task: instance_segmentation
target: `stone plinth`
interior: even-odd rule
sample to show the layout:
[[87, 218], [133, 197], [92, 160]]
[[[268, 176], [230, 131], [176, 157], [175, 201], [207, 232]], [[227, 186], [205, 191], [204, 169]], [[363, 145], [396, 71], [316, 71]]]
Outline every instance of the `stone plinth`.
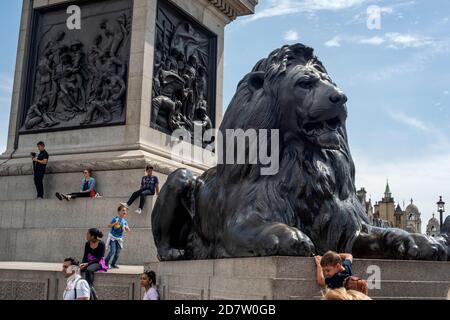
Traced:
[[[16, 262], [12, 263], [0, 262], [0, 300], [62, 300], [64, 288], [66, 282], [61, 271], [62, 269], [62, 263], [30, 263]], [[111, 270], [106, 273], [97, 273], [95, 279], [95, 286], [100, 300], [141, 300], [144, 295], [139, 283], [140, 275], [143, 271], [143, 267], [129, 266], [121, 266], [121, 270]]]
[[[321, 299], [321, 288], [317, 285], [315, 275], [316, 270], [314, 259], [297, 257], [262, 257], [260, 258], [244, 258], [217, 260], [179, 261], [150, 263], [146, 266], [156, 270], [158, 277], [157, 281], [164, 299], [174, 300], [178, 299], [197, 300], [270, 299], [279, 300], [302, 299]], [[373, 274], [373, 269], [379, 268], [381, 278], [373, 284], [379, 284], [380, 289], [373, 288], [369, 290], [369, 295], [374, 299], [445, 299], [450, 286], [450, 262], [444, 262], [378, 260], [367, 260], [355, 259], [354, 264], [354, 274], [366, 279]]]
[[[23, 5], [6, 152], [0, 156], [0, 261], [60, 262], [66, 255], [81, 256], [87, 229], [95, 227], [107, 232], [105, 228], [116, 211], [119, 202], [127, 200], [133, 191], [137, 190], [146, 165], [151, 163], [162, 185], [168, 174], [181, 167], [186, 167], [200, 174], [210, 166], [202, 161], [187, 164], [188, 156], [174, 157], [171, 153], [173, 145], [171, 136], [151, 128], [152, 95], [154, 74], [158, 3], [162, 1], [169, 3], [216, 37], [213, 61], [215, 90], [215, 117], [211, 120], [213, 127], [218, 127], [222, 118], [224, 46], [224, 27], [238, 16], [253, 13], [257, 0], [113, 0], [78, 1], [56, 0], [23, 0]], [[128, 236], [120, 263], [140, 265], [147, 261], [156, 261], [155, 250], [150, 226], [152, 201], [149, 197], [143, 217], [134, 215], [135, 205], [130, 212], [128, 219], [133, 230]], [[92, 167], [102, 199], [77, 200], [70, 203], [60, 203], [54, 196], [55, 192], [78, 192], [82, 169]], [[33, 180], [30, 152], [35, 152], [37, 141], [44, 141], [51, 158], [44, 181], [45, 200], [37, 201]], [[66, 10], [69, 5], [78, 5], [81, 11], [81, 31], [66, 29]], [[50, 124], [49, 118], [34, 122], [37, 113], [31, 116], [32, 106], [41, 102], [51, 100], [37, 109], [65, 124]], [[104, 103], [111, 115], [111, 120], [100, 108], [90, 119], [87, 115], [89, 108]], [[126, 86], [126, 93], [118, 94], [122, 81]], [[83, 26], [90, 28], [89, 32], [83, 32]], [[86, 116], [78, 114], [69, 116], [84, 111]], [[86, 97], [83, 104], [83, 90]]]

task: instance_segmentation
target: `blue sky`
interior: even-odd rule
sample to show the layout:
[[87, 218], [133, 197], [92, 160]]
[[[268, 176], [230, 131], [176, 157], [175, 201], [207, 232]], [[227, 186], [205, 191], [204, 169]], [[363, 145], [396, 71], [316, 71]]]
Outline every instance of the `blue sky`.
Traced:
[[[450, 121], [450, 1], [442, 0], [425, 1], [318, 0], [305, 0], [277, 1], [260, 1], [254, 16], [240, 18], [226, 28], [225, 105], [229, 103], [237, 83], [253, 66], [259, 59], [266, 56], [274, 49], [288, 43], [300, 42], [312, 46], [334, 80], [348, 96], [349, 117], [347, 124], [350, 145], [356, 168], [356, 184], [358, 188], [364, 186], [374, 201], [380, 200], [388, 178], [394, 199], [402, 204], [408, 205], [412, 197], [422, 213], [422, 226], [423, 232], [441, 193], [445, 199], [450, 200]], [[368, 29], [367, 24], [367, 7], [377, 5], [381, 10], [381, 29]]]
[[[435, 207], [439, 195], [450, 202], [450, 121], [450, 0], [421, 1], [403, 0], [260, 0], [255, 15], [238, 19], [226, 27], [225, 53], [224, 106], [228, 105], [238, 82], [260, 58], [267, 56], [272, 50], [287, 43], [301, 42], [315, 48], [315, 52], [323, 62], [334, 81], [343, 89], [348, 97], [349, 116], [347, 125], [351, 150], [356, 166], [356, 187], [364, 186], [375, 202], [381, 198], [388, 177], [395, 201], [408, 204], [411, 196], [422, 212], [423, 230]], [[0, 151], [5, 149], [21, 4], [22, 0], [3, 0], [0, 5], [0, 38], [1, 44], [0, 71]], [[367, 28], [367, 7], [377, 5], [381, 10], [381, 30], [371, 30]]]

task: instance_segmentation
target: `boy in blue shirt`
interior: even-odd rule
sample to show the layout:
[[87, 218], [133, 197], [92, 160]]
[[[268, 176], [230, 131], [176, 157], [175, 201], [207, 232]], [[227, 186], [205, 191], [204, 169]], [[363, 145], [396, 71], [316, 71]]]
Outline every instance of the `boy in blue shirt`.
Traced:
[[[121, 205], [118, 209], [118, 215], [113, 218], [110, 224], [108, 224], [108, 228], [111, 228], [106, 244], [110, 249], [105, 261], [109, 268], [114, 268], [118, 269], [117, 262], [119, 258], [121, 250], [123, 249], [123, 233], [131, 231], [125, 218], [127, 212], [127, 208]], [[109, 264], [110, 258], [113, 258], [111, 266]]]
[[352, 265], [353, 255], [344, 253], [339, 254], [332, 251], [328, 251], [323, 257], [317, 256], [315, 258], [317, 269], [317, 281], [320, 286], [326, 285], [328, 289], [334, 289], [344, 287], [344, 280], [352, 275]]

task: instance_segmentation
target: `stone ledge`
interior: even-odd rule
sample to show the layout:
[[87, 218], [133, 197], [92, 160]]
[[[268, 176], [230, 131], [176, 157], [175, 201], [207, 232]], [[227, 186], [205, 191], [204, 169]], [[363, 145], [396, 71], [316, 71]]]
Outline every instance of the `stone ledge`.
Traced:
[[[57, 199], [31, 200], [4, 200], [0, 201], [0, 229], [25, 229], [48, 228], [78, 228], [105, 227], [117, 213], [116, 210], [120, 203], [127, 200], [124, 198], [108, 198], [103, 198], [85, 199], [81, 198], [68, 202], [62, 202]], [[127, 216], [127, 220], [131, 228], [151, 228], [151, 215], [154, 199], [148, 196], [145, 208], [140, 216], [134, 212], [138, 206], [138, 201], [131, 207]]]
[[[172, 299], [183, 296], [187, 299], [303, 299], [320, 299], [322, 288], [317, 285], [315, 277], [316, 273], [314, 258], [290, 257], [261, 257], [257, 258], [240, 258], [216, 260], [179, 261], [151, 263], [160, 278], [159, 282], [163, 290], [165, 299]], [[369, 295], [375, 299], [445, 299], [450, 286], [450, 262], [412, 261], [355, 259], [353, 265], [354, 274], [364, 279], [368, 279], [372, 274], [367, 266], [377, 266], [380, 271], [380, 277], [375, 283], [381, 287], [369, 289]]]
[[[37, 228], [35, 229], [0, 229], [0, 261], [16, 261], [49, 262], [58, 263], [67, 256], [71, 256], [81, 258], [84, 252], [86, 228]], [[123, 250], [120, 257], [119, 264], [130, 265], [141, 265], [146, 261], [156, 261], [156, 249], [154, 245], [152, 231], [148, 228], [134, 228], [126, 236]], [[105, 235], [105, 241], [109, 230], [108, 228], [100, 228]]]
[[256, 6], [259, 0], [209, 0], [210, 3], [225, 15], [231, 20], [237, 19], [236, 17], [240, 16], [253, 14]]
[[[65, 279], [61, 271], [62, 263], [45, 263], [13, 262], [10, 261], [6, 262], [0, 262], [0, 300], [62, 300], [65, 283]], [[119, 270], [110, 270], [106, 273], [97, 273], [95, 279], [95, 286], [100, 300], [141, 300], [143, 296], [143, 291], [140, 287], [139, 276], [143, 271], [143, 267], [137, 266], [127, 266], [123, 265]]]
[[[33, 262], [11, 261], [0, 261], [0, 270], [16, 270], [39, 271], [61, 271], [62, 262], [60, 263], [45, 263]], [[141, 274], [144, 269], [142, 266], [133, 266], [121, 265], [119, 269], [114, 269], [108, 270], [107, 274], [119, 274], [117, 275], [123, 274], [127, 275], [134, 274]]]
[[[138, 169], [143, 169], [148, 163], [154, 166], [155, 171], [167, 175], [179, 168], [186, 167], [197, 173], [201, 173], [209, 167], [198, 164], [183, 164], [177, 161], [150, 154], [151, 153], [143, 151], [117, 152], [91, 153], [68, 155], [63, 155], [53, 154], [49, 149], [50, 157], [50, 161], [47, 167], [47, 173], [58, 173], [81, 172], [85, 167], [90, 167], [95, 171], [121, 170]], [[5, 160], [0, 163], [0, 176], [30, 175], [33, 173], [31, 159], [22, 157]]]

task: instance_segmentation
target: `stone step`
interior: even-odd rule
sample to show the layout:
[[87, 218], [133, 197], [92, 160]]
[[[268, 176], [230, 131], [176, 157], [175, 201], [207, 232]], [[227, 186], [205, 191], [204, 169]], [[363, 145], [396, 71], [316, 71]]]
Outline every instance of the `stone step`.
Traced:
[[[322, 287], [317, 286], [315, 262], [313, 258], [291, 257], [259, 257], [257, 258], [240, 258], [216, 260], [159, 262], [154, 262], [149, 264], [160, 276], [161, 285], [170, 300], [182, 297], [189, 299], [320, 299]], [[356, 274], [368, 278], [363, 273], [370, 266], [377, 265], [381, 271], [380, 289], [369, 289], [369, 295], [375, 299], [397, 298], [406, 299], [426, 298], [431, 299], [442, 299], [446, 296], [450, 286], [449, 272], [450, 268], [450, 262], [408, 261], [374, 260], [366, 260], [354, 259], [354, 270]]]
[[[104, 196], [111, 197], [118, 197], [127, 198], [140, 187], [141, 178], [144, 174], [144, 169], [132, 169], [128, 170], [121, 170], [99, 171], [93, 173], [97, 181], [97, 188], [99, 193]], [[36, 198], [36, 191], [32, 175], [17, 175], [15, 176], [0, 176], [0, 200], [27, 200]], [[79, 191], [80, 181], [82, 177], [81, 173], [50, 173], [45, 175], [44, 182], [44, 189], [45, 193], [44, 198], [53, 199], [56, 192], [70, 193]], [[155, 172], [154, 174], [158, 177], [162, 186], [166, 179], [166, 175]]]
[[[316, 266], [313, 258], [293, 257], [259, 257], [257, 258], [246, 258], [214, 260], [180, 261], [175, 264], [161, 262], [162, 272], [170, 274], [186, 270], [187, 274], [200, 275], [207, 274], [211, 276], [230, 276], [243, 278], [250, 277], [264, 277], [296, 279], [307, 278], [316, 272]], [[374, 273], [370, 270], [379, 267], [381, 280], [395, 280], [399, 279], [415, 281], [426, 279], [430, 281], [450, 281], [450, 262], [424, 261], [375, 260], [361, 259], [355, 259], [353, 266], [353, 270], [354, 274], [362, 278], [366, 279]], [[405, 274], [405, 269], [412, 271]]]
[[[62, 300], [64, 288], [66, 282], [61, 271], [62, 263], [8, 262], [0, 262], [0, 300]], [[130, 266], [122, 265], [120, 269], [116, 269], [110, 270], [106, 273], [97, 273], [95, 277], [95, 287], [100, 300], [141, 300], [143, 296], [143, 291], [140, 287], [139, 278], [143, 270], [143, 266]]]
[[[393, 280], [389, 281], [380, 281], [380, 289], [369, 289], [369, 296], [374, 298], [378, 297], [382, 298], [388, 296], [395, 297], [399, 296], [406, 297], [424, 296], [429, 297], [441, 298], [445, 296], [450, 287], [450, 282], [444, 281], [418, 281]], [[286, 279], [274, 279], [273, 281], [274, 299], [288, 299], [294, 296], [315, 296], [320, 297], [322, 288], [317, 285], [315, 279], [306, 280]]]
[[[106, 227], [117, 213], [117, 209], [120, 203], [127, 200], [124, 198], [90, 198], [86, 199], [82, 198], [73, 200], [69, 202], [65, 201], [60, 201], [56, 199], [32, 200], [0, 201], [0, 229], [19, 229], [23, 228], [27, 229], [40, 228], [91, 228], [95, 227], [99, 228]], [[138, 207], [138, 199], [130, 209], [127, 217], [130, 227], [151, 228], [151, 213], [155, 197], [147, 197], [146, 201], [146, 205], [141, 216], [134, 212]]]
[[[83, 255], [85, 242], [86, 228], [43, 228], [39, 229], [0, 229], [0, 261], [61, 262], [65, 257], [72, 256], [81, 259]], [[152, 233], [150, 228], [132, 228], [131, 232], [127, 233], [125, 238], [124, 247], [120, 255], [119, 264], [141, 265], [145, 262], [152, 261], [156, 261], [156, 252]], [[101, 228], [105, 235], [103, 240], [106, 241], [109, 229]]]
[[[176, 274], [172, 275], [160, 275], [165, 286], [169, 288], [171, 299], [182, 298], [180, 295], [184, 292], [188, 294], [184, 299], [195, 299], [205, 294], [204, 288], [208, 287], [211, 295], [210, 299], [219, 299], [219, 297], [226, 299], [240, 299], [236, 295], [235, 289], [239, 287], [239, 295], [243, 296], [247, 299], [271, 299], [280, 300], [305, 298], [312, 299], [320, 299], [323, 288], [318, 286], [315, 279], [284, 279], [254, 278], [250, 277], [246, 278], [232, 277], [234, 278], [220, 277], [207, 277], [199, 275], [187, 275]], [[401, 297], [404, 299], [413, 299], [417, 297], [426, 297], [430, 299], [441, 299], [446, 296], [450, 286], [450, 282], [444, 281], [409, 281], [400, 280], [396, 281], [381, 281], [380, 285], [380, 289], [373, 289], [369, 290], [369, 296], [374, 299], [383, 299], [387, 297]], [[263, 294], [271, 292], [272, 296], [269, 294]]]

